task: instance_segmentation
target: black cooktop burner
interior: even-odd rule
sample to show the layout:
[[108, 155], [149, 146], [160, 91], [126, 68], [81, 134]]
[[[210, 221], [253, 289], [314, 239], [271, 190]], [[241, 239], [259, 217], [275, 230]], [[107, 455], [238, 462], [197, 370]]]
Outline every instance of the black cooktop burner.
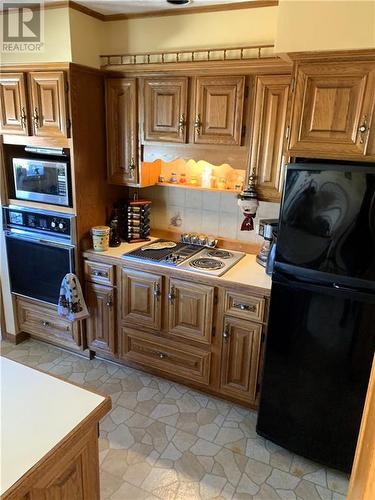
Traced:
[[218, 249], [214, 249], [207, 252], [207, 254], [211, 257], [226, 259], [233, 257], [233, 254], [230, 252], [223, 250]]
[[197, 269], [202, 269], [217, 270], [222, 268], [226, 265], [224, 263], [218, 260], [213, 259], [209, 258], [197, 258], [188, 263], [190, 264], [189, 265]]

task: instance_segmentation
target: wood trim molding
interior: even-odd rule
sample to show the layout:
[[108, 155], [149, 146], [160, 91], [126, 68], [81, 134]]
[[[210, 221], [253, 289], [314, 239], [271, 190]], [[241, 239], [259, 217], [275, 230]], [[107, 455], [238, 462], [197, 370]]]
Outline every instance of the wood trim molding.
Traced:
[[306, 52], [291, 52], [287, 54], [277, 54], [285, 60], [288, 59], [294, 62], [314, 62], [337, 61], [348, 61], [353, 60], [357, 61], [371, 60], [375, 59], [375, 48], [371, 48], [367, 49], [339, 50], [316, 51]]
[[52, 2], [48, 2], [48, 0], [45, 3], [45, 9], [52, 9], [68, 7], [102, 21], [115, 21], [144, 18], [157, 17], [162, 17], [202, 13], [219, 12], [224, 11], [257, 8], [278, 6], [279, 2], [278, 0], [251, 0], [244, 2], [236, 2], [229, 4], [210, 5], [206, 6], [185, 8], [175, 8], [167, 10], [162, 10], [147, 12], [125, 14], [127, 13], [113, 14], [102, 14], [90, 8], [71, 0]]

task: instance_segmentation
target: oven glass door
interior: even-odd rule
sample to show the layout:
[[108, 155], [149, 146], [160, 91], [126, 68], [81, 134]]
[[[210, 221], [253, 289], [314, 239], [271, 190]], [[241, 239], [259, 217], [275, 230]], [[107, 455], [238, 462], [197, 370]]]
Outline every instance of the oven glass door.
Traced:
[[66, 273], [74, 272], [74, 250], [71, 246], [65, 245], [58, 245], [24, 239], [18, 236], [6, 235], [6, 241], [11, 287], [12, 292], [28, 297], [37, 299], [57, 305], [58, 301], [61, 282]]
[[65, 162], [55, 162], [42, 160], [19, 158], [13, 158], [13, 172], [16, 198], [26, 200], [46, 203], [64, 206], [69, 206], [69, 195], [68, 164]]

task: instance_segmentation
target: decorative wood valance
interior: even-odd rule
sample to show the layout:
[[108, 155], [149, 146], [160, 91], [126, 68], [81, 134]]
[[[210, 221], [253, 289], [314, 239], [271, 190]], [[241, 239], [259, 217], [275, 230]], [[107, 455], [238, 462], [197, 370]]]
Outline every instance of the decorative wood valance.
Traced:
[[182, 63], [218, 61], [240, 61], [265, 59], [274, 58], [274, 45], [269, 44], [265, 45], [259, 45], [238, 47], [193, 49], [168, 51], [146, 52], [130, 54], [110, 54], [100, 55], [102, 68], [109, 69], [111, 66], [127, 68], [134, 66], [155, 64], [160, 65], [174, 63]]

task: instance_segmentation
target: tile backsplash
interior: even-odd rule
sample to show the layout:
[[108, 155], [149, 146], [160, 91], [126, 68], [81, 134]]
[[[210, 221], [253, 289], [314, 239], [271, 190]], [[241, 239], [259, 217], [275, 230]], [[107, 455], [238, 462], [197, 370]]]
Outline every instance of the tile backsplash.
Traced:
[[201, 232], [225, 238], [261, 244], [263, 240], [257, 233], [259, 219], [278, 217], [280, 205], [276, 203], [260, 202], [255, 221], [255, 230], [249, 232], [240, 230], [243, 217], [237, 203], [237, 195], [233, 193], [205, 191], [175, 187], [158, 186], [141, 189], [140, 197], [152, 200], [151, 215], [151, 227], [155, 229], [171, 230], [181, 232]]

